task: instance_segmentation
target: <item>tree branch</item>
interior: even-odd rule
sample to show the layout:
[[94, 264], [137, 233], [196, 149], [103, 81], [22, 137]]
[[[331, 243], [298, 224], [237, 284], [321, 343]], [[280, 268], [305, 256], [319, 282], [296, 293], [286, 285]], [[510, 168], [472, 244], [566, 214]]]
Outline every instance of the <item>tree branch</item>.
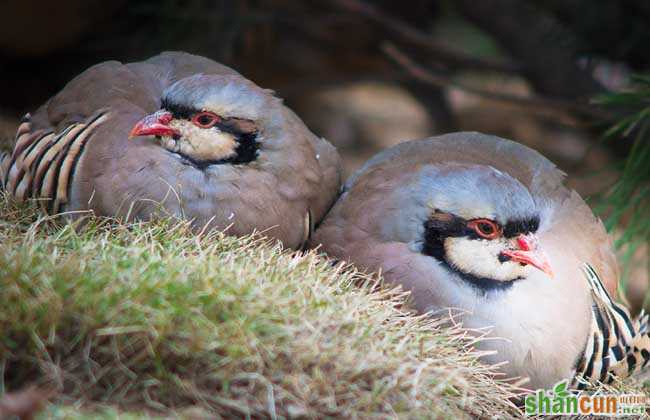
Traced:
[[490, 99], [517, 105], [529, 110], [532, 109], [556, 115], [563, 112], [607, 121], [615, 117], [601, 108], [595, 106], [557, 99], [541, 97], [526, 97], [501, 93], [469, 86], [454, 80], [448, 76], [431, 72], [418, 64], [393, 44], [386, 43], [381, 47], [385, 54], [404, 69], [413, 77], [419, 81], [439, 87], [454, 87], [469, 93]]
[[539, 93], [569, 100], [586, 100], [606, 91], [593, 77], [590, 70], [579, 68], [576, 63], [576, 48], [574, 34], [547, 13], [535, 7], [533, 2], [518, 0], [459, 0], [454, 3], [466, 18], [494, 37], [523, 67], [522, 72]]
[[351, 13], [358, 14], [380, 25], [399, 37], [401, 41], [414, 45], [425, 50], [437, 60], [452, 68], [459, 68], [468, 70], [491, 71], [513, 74], [518, 73], [521, 69], [519, 65], [511, 62], [504, 62], [500, 60], [481, 59], [469, 56], [439, 43], [426, 33], [417, 29], [401, 20], [395, 18], [363, 0], [333, 0], [335, 4]]

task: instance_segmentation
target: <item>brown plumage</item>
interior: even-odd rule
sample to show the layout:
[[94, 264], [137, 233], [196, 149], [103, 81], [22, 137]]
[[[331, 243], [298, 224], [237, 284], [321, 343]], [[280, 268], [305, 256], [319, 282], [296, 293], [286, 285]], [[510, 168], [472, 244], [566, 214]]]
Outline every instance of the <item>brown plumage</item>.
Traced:
[[296, 115], [269, 91], [260, 88], [231, 69], [206, 58], [178, 52], [168, 52], [141, 62], [125, 64], [109, 61], [92, 67], [74, 79], [60, 92], [22, 122], [17, 132], [14, 150], [0, 164], [0, 179], [5, 189], [19, 200], [36, 199], [49, 214], [90, 210], [98, 215], [143, 220], [164, 214], [191, 219], [196, 227], [227, 228], [230, 234], [242, 235], [261, 230], [291, 247], [298, 247], [306, 240], [314, 223], [320, 220], [336, 196], [340, 181], [340, 162], [337, 152], [328, 142], [313, 135]]
[[310, 245], [319, 245], [331, 256], [351, 261], [364, 269], [381, 270], [388, 281], [410, 290], [414, 305], [421, 311], [452, 315], [470, 329], [488, 328], [493, 339], [483, 341], [479, 347], [496, 353], [483, 358], [490, 363], [508, 362], [501, 369], [509, 376], [528, 377], [530, 388], [547, 387], [575, 373], [592, 330], [592, 306], [595, 301], [581, 267], [587, 262], [598, 272], [606, 289], [615, 297], [619, 273], [610, 238], [602, 225], [579, 195], [563, 186], [564, 174], [539, 153], [512, 141], [477, 133], [455, 133], [423, 140], [406, 142], [381, 153], [370, 160], [345, 183], [343, 194], [315, 233]]

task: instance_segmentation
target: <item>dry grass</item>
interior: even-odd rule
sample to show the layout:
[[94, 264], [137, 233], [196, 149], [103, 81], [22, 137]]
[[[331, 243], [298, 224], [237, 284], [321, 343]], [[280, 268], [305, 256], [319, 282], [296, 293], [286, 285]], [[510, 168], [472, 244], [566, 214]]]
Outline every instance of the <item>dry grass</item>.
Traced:
[[222, 416], [286, 418], [346, 417], [353, 418], [438, 418], [515, 417], [520, 414], [509, 401], [514, 389], [493, 379], [490, 369], [478, 363], [471, 339], [457, 329], [443, 328], [441, 322], [414, 315], [403, 308], [405, 294], [381, 287], [376, 279], [359, 274], [352, 267], [332, 264], [314, 253], [294, 254], [258, 238], [235, 239], [216, 233], [194, 236], [184, 222], [165, 222], [127, 225], [92, 219], [83, 227], [59, 224], [53, 219], [39, 218], [33, 207], [17, 206], [2, 198], [0, 206], [0, 376], [3, 389], [11, 391], [32, 383], [56, 387], [60, 392], [55, 405], [49, 407], [46, 415], [61, 418], [85, 418], [100, 414], [106, 418], [116, 418], [122, 410], [166, 416]]

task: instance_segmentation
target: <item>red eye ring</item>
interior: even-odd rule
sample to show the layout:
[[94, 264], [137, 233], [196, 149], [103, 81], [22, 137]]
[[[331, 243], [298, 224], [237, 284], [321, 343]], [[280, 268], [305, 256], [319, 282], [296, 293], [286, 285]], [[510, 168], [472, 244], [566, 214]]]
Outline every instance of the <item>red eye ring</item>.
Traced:
[[211, 112], [207, 111], [202, 111], [204, 112], [199, 112], [193, 115], [191, 120], [193, 124], [201, 128], [210, 128], [217, 124], [220, 120], [219, 116]]
[[492, 220], [486, 219], [475, 219], [468, 222], [468, 227], [472, 229], [481, 237], [487, 239], [495, 239], [501, 235], [501, 230], [498, 224]]

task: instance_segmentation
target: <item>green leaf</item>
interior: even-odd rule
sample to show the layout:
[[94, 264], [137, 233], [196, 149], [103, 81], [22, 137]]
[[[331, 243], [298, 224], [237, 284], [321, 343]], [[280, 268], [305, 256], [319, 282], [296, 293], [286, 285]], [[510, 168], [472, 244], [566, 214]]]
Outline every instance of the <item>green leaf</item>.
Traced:
[[555, 396], [564, 397], [569, 395], [569, 393], [567, 390], [567, 383], [566, 381], [562, 381], [555, 385], [554, 389], [553, 387], [553, 392]]

